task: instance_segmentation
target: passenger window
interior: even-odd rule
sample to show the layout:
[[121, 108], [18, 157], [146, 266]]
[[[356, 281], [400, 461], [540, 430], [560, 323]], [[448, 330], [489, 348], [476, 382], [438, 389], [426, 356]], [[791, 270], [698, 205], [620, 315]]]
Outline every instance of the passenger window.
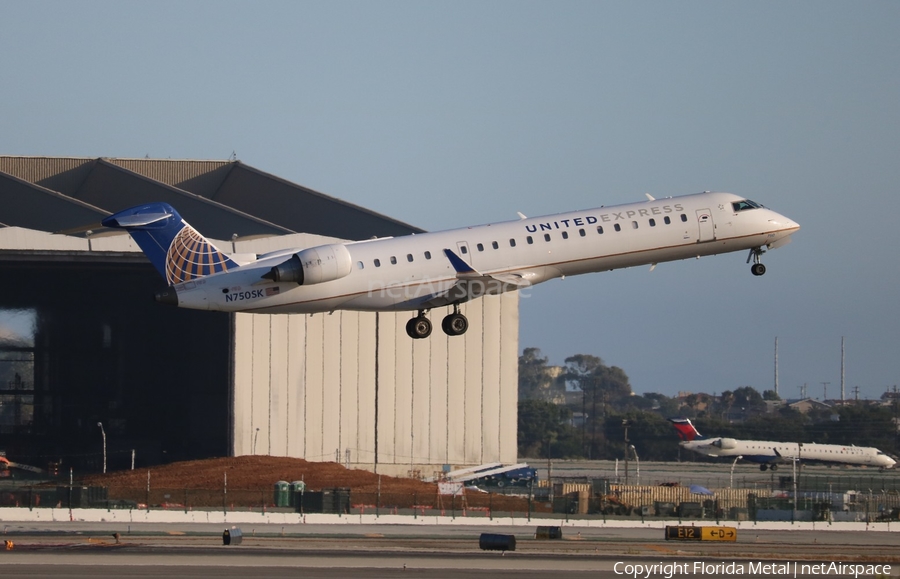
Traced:
[[466, 254], [468, 253], [468, 249], [466, 245], [462, 245], [464, 246], [461, 246], [460, 250], [462, 254]]
[[357, 264], [358, 269], [360, 269], [360, 270], [364, 268], [364, 263], [361, 261], [360, 260]]
[[510, 246], [511, 247], [515, 247], [516, 245], [516, 240], [512, 238], [509, 240]]
[[636, 221], [632, 221], [632, 225], [633, 229], [638, 229], [638, 222]]
[[390, 259], [391, 264], [397, 265], [397, 260], [395, 256], [391, 256]]
[[426, 260], [430, 260], [431, 259], [431, 255], [430, 251], [425, 251], [424, 254]]
[[603, 234], [604, 231], [602, 226], [598, 226], [597, 229], [597, 233], [599, 234]]
[[527, 236], [526, 239], [527, 243], [529, 244], [533, 244], [533, 238], [531, 236]]
[[681, 214], [681, 221], [683, 222], [687, 222], [687, 218], [686, 214]]
[[476, 246], [479, 252], [480, 252], [484, 251], [484, 247], [483, 244], [479, 243]]
[[621, 227], [620, 224], [616, 223], [614, 226], [615, 231], [619, 232], [621, 231]]
[[579, 233], [581, 237], [585, 237], [586, 235], [586, 233], [584, 229], [579, 229]]
[[667, 225], [671, 223], [670, 217], [666, 216], [664, 218], [665, 225], [666, 223]]
[[375, 258], [377, 259], [374, 259], [374, 263], [375, 267], [380, 267], [381, 264], [379, 259]]
[[649, 224], [651, 227], [655, 227], [656, 225], [655, 219], [651, 218], [649, 220]]
[[413, 256], [412, 254], [408, 254], [407, 257], [408, 262], [413, 262]]
[[550, 235], [551, 234], [544, 234], [545, 241], [549, 242], [551, 238]]
[[498, 242], [494, 241], [493, 240], [492, 245], [493, 249], [498, 249], [499, 245], [498, 246]]
[[563, 231], [562, 234], [561, 233], [563, 239], [568, 239], [568, 233], [565, 231]]

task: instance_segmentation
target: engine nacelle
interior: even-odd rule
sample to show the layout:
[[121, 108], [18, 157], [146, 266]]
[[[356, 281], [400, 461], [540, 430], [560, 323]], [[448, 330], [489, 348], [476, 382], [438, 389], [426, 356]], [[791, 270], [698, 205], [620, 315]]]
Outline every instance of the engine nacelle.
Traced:
[[292, 282], [302, 285], [311, 285], [334, 280], [347, 276], [352, 268], [352, 259], [346, 247], [341, 244], [329, 244], [303, 250], [295, 254], [288, 260], [279, 265], [274, 267], [262, 277], [278, 282]]
[[719, 447], [724, 450], [728, 450], [736, 448], [737, 444], [736, 440], [732, 438], [720, 438], [715, 445]]

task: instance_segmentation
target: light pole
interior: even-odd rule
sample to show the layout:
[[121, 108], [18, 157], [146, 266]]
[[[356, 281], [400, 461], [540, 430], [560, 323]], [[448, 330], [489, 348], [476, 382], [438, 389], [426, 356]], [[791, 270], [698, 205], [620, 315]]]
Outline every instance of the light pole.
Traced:
[[253, 442], [252, 450], [252, 454], [255, 455], [256, 453], [256, 445], [260, 428], [258, 426], [255, 431]]
[[742, 455], [738, 455], [733, 462], [731, 469], [730, 483], [730, 487], [728, 488], [733, 488], [733, 475], [735, 467], [737, 462], [742, 459]]
[[629, 445], [630, 449], [634, 456], [636, 463], [636, 471], [637, 485], [640, 486], [640, 466], [639, 457], [637, 453], [634, 445]]
[[98, 422], [97, 425], [101, 430], [103, 446], [103, 473], [106, 474], [107, 470], [107, 453], [106, 436], [104, 428], [102, 422]]

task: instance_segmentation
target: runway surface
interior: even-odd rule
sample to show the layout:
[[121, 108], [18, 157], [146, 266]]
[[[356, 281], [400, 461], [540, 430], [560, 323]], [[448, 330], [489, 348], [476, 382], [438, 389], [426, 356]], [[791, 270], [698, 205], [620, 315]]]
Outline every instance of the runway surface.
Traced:
[[[516, 535], [515, 552], [481, 551], [477, 545], [481, 529], [446, 526], [356, 525], [352, 527], [329, 525], [305, 525], [300, 529], [283, 529], [273, 525], [243, 528], [242, 544], [223, 546], [222, 529], [214, 525], [178, 525], [160, 524], [132, 525], [131, 530], [110, 528], [108, 523], [45, 524], [8, 525], [2, 539], [14, 541], [12, 550], [0, 552], [3, 577], [168, 577], [352, 577], [360, 579], [388, 577], [427, 577], [436, 579], [481, 576], [502, 577], [620, 577], [625, 565], [651, 565], [671, 562], [721, 564], [733, 562], [835, 562], [892, 565], [891, 575], [900, 575], [897, 532], [759, 531], [739, 530], [736, 543], [666, 542], [663, 529], [565, 529], [561, 540], [534, 540], [532, 527], [492, 527], [486, 532]], [[728, 574], [703, 573], [708, 577]]]

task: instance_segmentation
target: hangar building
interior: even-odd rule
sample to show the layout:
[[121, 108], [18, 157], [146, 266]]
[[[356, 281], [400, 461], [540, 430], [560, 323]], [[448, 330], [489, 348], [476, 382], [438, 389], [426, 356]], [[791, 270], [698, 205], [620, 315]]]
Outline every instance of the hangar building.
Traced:
[[126, 233], [83, 229], [112, 213], [142, 203], [165, 201], [222, 249], [236, 253], [260, 253], [286, 247], [304, 248], [330, 242], [415, 233], [417, 228], [289, 182], [237, 161], [0, 157], [0, 450], [19, 462], [41, 466], [56, 462], [87, 470], [101, 469], [103, 434], [107, 440], [109, 470], [128, 468], [134, 454], [138, 466], [215, 456], [263, 454], [339, 462], [384, 473], [429, 475], [445, 467], [516, 461], [518, 294], [482, 298], [461, 306], [471, 325], [466, 335], [451, 338], [437, 331], [426, 340], [410, 340], [404, 329], [410, 313], [335, 312], [331, 315], [265, 315], [182, 310], [155, 303], [152, 295], [165, 284]]

